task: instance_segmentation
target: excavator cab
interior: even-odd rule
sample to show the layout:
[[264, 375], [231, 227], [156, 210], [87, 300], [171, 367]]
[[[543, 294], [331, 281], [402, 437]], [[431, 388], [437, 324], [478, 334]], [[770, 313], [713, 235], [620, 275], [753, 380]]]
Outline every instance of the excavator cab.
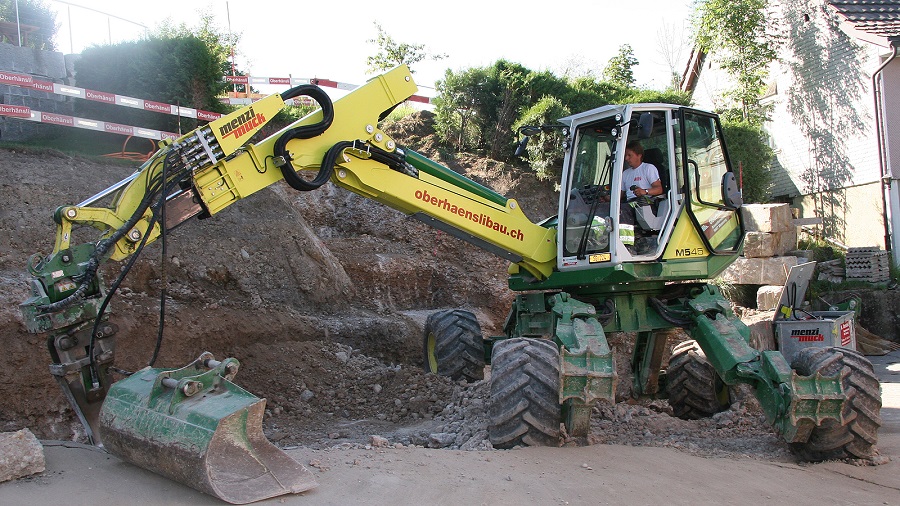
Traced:
[[[638, 104], [625, 106], [607, 106], [559, 120], [572, 131], [571, 147], [566, 154], [559, 211], [558, 270], [564, 272], [628, 263], [707, 256], [711, 254], [735, 254], [743, 232], [737, 210], [740, 205], [740, 195], [728, 162], [717, 117], [702, 112], [667, 104]], [[622, 173], [627, 167], [624, 154], [626, 143], [637, 140], [643, 148], [643, 161], [656, 167], [663, 190], [662, 195], [626, 200]]]

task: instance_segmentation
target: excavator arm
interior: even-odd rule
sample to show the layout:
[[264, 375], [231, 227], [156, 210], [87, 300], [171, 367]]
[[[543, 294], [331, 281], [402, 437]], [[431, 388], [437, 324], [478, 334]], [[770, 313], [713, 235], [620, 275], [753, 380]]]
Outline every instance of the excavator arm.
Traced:
[[[417, 91], [408, 69], [404, 65], [376, 78], [333, 103], [320, 88], [307, 84], [278, 95], [273, 95], [197, 129], [173, 141], [162, 143], [161, 149], [132, 176], [80, 204], [58, 208], [54, 217], [57, 227], [55, 248], [48, 260], [71, 249], [73, 226], [90, 225], [104, 232], [93, 256], [97, 265], [104, 260], [125, 260], [166, 231], [195, 216], [212, 216], [241, 199], [284, 179], [297, 190], [313, 190], [330, 179], [337, 185], [411, 215], [509, 259], [539, 279], [547, 278], [555, 265], [555, 232], [530, 222], [515, 200], [506, 198], [414, 152], [402, 149], [377, 126], [382, 117]], [[283, 108], [286, 99], [307, 95], [321, 104], [322, 108], [256, 144], [246, 143]], [[32, 272], [40, 272], [41, 258], [32, 260]], [[105, 197], [112, 200], [108, 206], [98, 205]], [[311, 180], [303, 175], [316, 174]]]

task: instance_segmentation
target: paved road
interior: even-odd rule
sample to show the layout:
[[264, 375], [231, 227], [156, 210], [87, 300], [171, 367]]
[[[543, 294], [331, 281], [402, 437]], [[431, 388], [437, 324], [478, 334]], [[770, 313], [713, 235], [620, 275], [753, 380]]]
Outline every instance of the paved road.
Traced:
[[[860, 467], [837, 462], [808, 465], [779, 462], [695, 457], [671, 449], [600, 445], [577, 448], [534, 448], [503, 452], [468, 452], [422, 449], [295, 451], [288, 452], [302, 464], [316, 463], [312, 469], [320, 485], [308, 493], [271, 499], [259, 504], [325, 505], [456, 504], [706, 504], [879, 505], [900, 505], [900, 350], [884, 357], [871, 357], [882, 382], [884, 423], [878, 446], [882, 455], [897, 456], [884, 465]], [[67, 504], [215, 505], [223, 502], [130, 465], [97, 450], [85, 447], [46, 446], [47, 471], [38, 476], [0, 485], [0, 505]]]

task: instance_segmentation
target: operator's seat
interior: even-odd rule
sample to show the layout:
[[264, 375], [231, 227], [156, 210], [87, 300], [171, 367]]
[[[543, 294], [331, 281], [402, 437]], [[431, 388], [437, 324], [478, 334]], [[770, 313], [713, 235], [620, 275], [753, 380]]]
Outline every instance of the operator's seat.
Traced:
[[643, 161], [653, 165], [657, 168], [664, 193], [652, 199], [652, 205], [636, 208], [636, 214], [637, 224], [645, 230], [656, 232], [660, 230], [669, 212], [669, 203], [667, 197], [670, 186], [669, 181], [669, 174], [662, 151], [658, 148], [649, 148], [644, 150]]
[[660, 180], [663, 186], [664, 192], [668, 192], [670, 186], [669, 183], [669, 174], [662, 151], [658, 148], [649, 148], [644, 150], [643, 161], [655, 166], [659, 172]]

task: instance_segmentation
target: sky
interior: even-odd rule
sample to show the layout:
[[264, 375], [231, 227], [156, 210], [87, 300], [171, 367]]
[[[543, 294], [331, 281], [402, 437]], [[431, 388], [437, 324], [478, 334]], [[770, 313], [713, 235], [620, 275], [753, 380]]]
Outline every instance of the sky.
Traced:
[[[501, 57], [536, 71], [548, 70], [558, 74], [574, 64], [600, 72], [623, 44], [630, 44], [639, 63], [634, 69], [637, 86], [663, 89], [668, 83], [669, 70], [661, 38], [675, 41], [666, 45], [669, 54], [680, 52], [679, 71], [691, 48], [681, 37], [688, 29], [692, 0], [639, 0], [631, 2], [572, 0], [565, 2], [458, 0], [442, 3], [402, 0], [379, 2], [352, 0], [321, 2], [190, 0], [146, 2], [115, 0], [43, 0], [58, 15], [57, 49], [65, 53], [77, 53], [90, 45], [134, 40], [165, 23], [197, 25], [200, 12], [212, 13], [220, 30], [241, 35], [235, 58], [237, 67], [253, 76], [268, 77], [324, 78], [359, 85], [372, 76], [366, 73], [366, 57], [375, 54], [376, 21], [397, 43], [424, 44], [428, 54], [447, 54], [446, 59], [420, 62], [412, 67], [422, 95], [433, 95], [434, 81], [441, 79], [448, 68], [455, 71], [491, 65]], [[265, 94], [282, 91], [261, 89]]]

